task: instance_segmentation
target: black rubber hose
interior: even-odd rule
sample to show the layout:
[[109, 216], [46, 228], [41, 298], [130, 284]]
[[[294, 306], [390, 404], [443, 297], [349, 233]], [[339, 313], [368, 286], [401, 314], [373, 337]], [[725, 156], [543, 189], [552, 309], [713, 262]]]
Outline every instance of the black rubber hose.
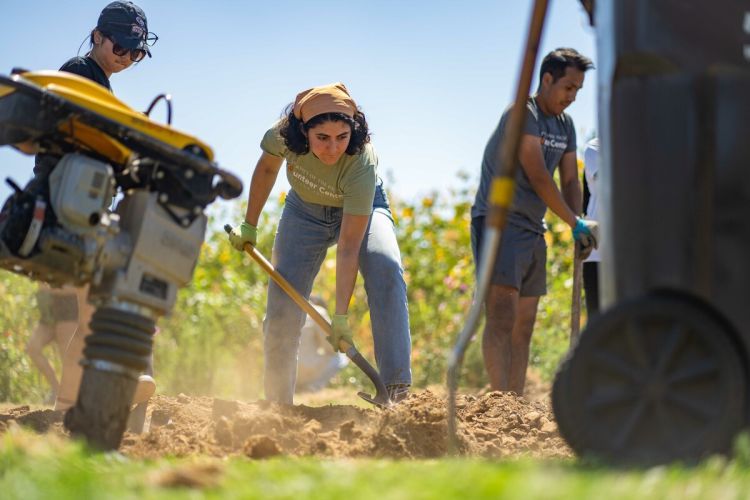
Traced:
[[153, 346], [153, 337], [155, 330], [155, 321], [147, 317], [113, 308], [106, 307], [98, 309], [94, 314], [90, 323], [92, 333], [86, 339], [84, 353], [85, 358], [89, 360], [95, 359], [108, 361], [140, 372], [145, 370], [148, 366]]
[[160, 100], [165, 100], [167, 107], [167, 124], [170, 125], [172, 124], [172, 104], [171, 95], [167, 94], [160, 94], [154, 98], [145, 113], [149, 118], [151, 112], [155, 106]]

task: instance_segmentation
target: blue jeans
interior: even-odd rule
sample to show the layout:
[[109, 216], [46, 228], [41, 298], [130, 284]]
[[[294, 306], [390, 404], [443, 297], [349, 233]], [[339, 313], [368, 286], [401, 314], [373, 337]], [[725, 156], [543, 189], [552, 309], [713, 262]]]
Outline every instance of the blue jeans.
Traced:
[[[381, 377], [386, 385], [411, 383], [410, 355], [411, 347], [406, 289], [400, 255], [388, 202], [382, 186], [378, 185], [374, 196], [373, 211], [360, 251], [359, 268], [363, 277], [370, 313], [376, 361]], [[277, 270], [304, 298], [309, 298], [314, 280], [324, 260], [328, 248], [337, 243], [344, 209], [304, 202], [292, 189], [287, 196], [275, 239], [273, 250], [273, 261]], [[295, 385], [300, 332], [306, 315], [286, 294], [281, 288], [270, 281], [264, 331], [265, 375], [264, 380], [266, 399], [292, 405]]]

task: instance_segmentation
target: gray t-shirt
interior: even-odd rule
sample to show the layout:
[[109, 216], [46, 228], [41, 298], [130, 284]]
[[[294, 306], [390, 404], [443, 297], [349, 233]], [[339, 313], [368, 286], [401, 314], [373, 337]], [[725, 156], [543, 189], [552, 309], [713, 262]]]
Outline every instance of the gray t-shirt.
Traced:
[[[540, 110], [534, 98], [530, 97], [527, 101], [527, 115], [523, 134], [540, 138], [546, 168], [553, 175], [564, 154], [576, 151], [576, 136], [573, 121], [566, 113], [557, 116], [547, 115]], [[515, 194], [507, 222], [542, 235], [545, 231], [544, 217], [547, 207], [534, 190], [520, 163], [517, 165]], [[492, 179], [499, 167], [496, 167], [498, 147], [510, 114], [510, 106], [503, 114], [499, 123], [489, 140], [483, 156], [479, 188], [471, 212], [472, 217], [485, 216], [488, 210], [488, 197]]]

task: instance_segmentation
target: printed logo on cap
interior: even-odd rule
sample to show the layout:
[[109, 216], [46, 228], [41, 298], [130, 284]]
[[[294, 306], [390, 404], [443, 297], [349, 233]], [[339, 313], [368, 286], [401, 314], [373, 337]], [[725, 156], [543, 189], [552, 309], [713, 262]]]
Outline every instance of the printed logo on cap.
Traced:
[[145, 22], [141, 16], [136, 16], [135, 23], [131, 25], [131, 35], [135, 35], [140, 38], [144, 38], [146, 34], [145, 27]]

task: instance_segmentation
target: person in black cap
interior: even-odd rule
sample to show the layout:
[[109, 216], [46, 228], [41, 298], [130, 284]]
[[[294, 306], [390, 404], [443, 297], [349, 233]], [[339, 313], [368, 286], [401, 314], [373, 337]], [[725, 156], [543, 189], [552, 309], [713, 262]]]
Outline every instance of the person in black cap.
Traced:
[[145, 12], [130, 1], [114, 1], [104, 7], [98, 19], [97, 26], [92, 30], [89, 38], [91, 49], [84, 57], [77, 56], [67, 61], [59, 70], [80, 75], [98, 83], [111, 91], [109, 79], [113, 73], [117, 73], [144, 59], [147, 55], [151, 58], [150, 46], [154, 44], [158, 38], [155, 34], [149, 32]]
[[[75, 56], [63, 64], [60, 70], [87, 78], [103, 86], [111, 92], [110, 77], [151, 55], [150, 48], [159, 38], [148, 30], [146, 15], [141, 8], [129, 1], [114, 1], [105, 6], [99, 16], [97, 24], [89, 36], [91, 50], [83, 57]], [[65, 410], [75, 403], [82, 373], [82, 369], [78, 363], [82, 356], [85, 337], [91, 333], [89, 323], [94, 308], [86, 301], [87, 289], [84, 287], [67, 292], [78, 305], [78, 327], [71, 339], [63, 355], [62, 373], [55, 405], [55, 410]], [[37, 179], [46, 181], [46, 174], [58, 163], [59, 157], [40, 153], [36, 158], [33, 183]], [[147, 401], [155, 389], [155, 383], [150, 375], [142, 375], [134, 399], [135, 404]], [[150, 365], [149, 372], [153, 371]]]
[[[112, 92], [109, 79], [112, 74], [119, 72], [142, 60], [147, 55], [151, 57], [150, 47], [159, 39], [156, 35], [148, 31], [147, 19], [143, 10], [131, 2], [118, 0], [110, 3], [100, 13], [96, 27], [90, 32], [89, 39], [91, 50], [84, 56], [75, 56], [64, 63], [59, 70], [81, 76], [97, 83]], [[59, 158], [45, 154], [38, 154], [35, 159], [34, 176], [40, 179], [56, 165]]]

